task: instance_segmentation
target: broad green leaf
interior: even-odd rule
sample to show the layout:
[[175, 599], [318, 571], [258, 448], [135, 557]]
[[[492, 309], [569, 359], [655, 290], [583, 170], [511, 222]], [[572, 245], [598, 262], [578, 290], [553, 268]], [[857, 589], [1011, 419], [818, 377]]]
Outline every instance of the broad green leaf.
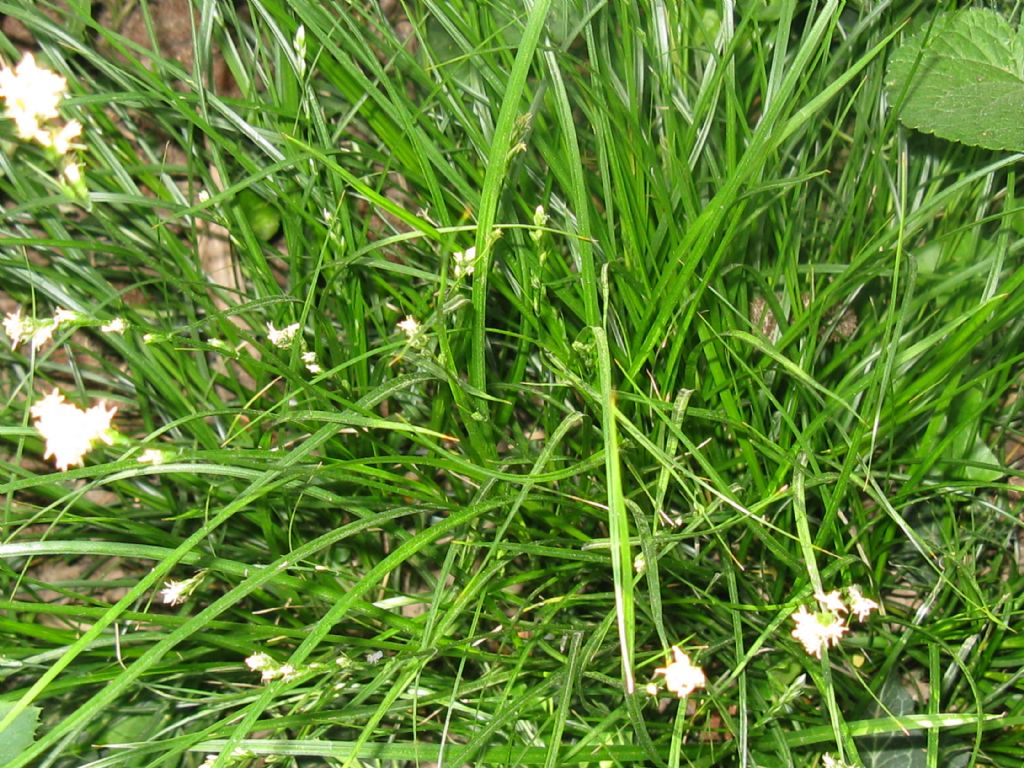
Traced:
[[[904, 733], [895, 731], [875, 735], [857, 742], [865, 767], [872, 768], [923, 768], [927, 765], [924, 734], [918, 733]], [[913, 714], [916, 707], [915, 701], [898, 679], [890, 677], [882, 687], [879, 700], [881, 705], [874, 708], [871, 715], [878, 717], [888, 715], [903, 716]]]
[[945, 139], [994, 150], [1024, 150], [1024, 38], [997, 12], [981, 9], [968, 9], [939, 18], [933, 25], [924, 24], [904, 42], [891, 58], [886, 78], [887, 91], [891, 102], [898, 108], [900, 120], [907, 126]]
[[946, 453], [946, 458], [952, 462], [972, 462], [962, 466], [962, 475], [968, 479], [983, 482], [993, 482], [1004, 474], [1000, 467], [999, 461], [993, 452], [981, 437], [982, 425], [980, 419], [985, 410], [985, 393], [981, 387], [974, 387], [961, 395], [954, 402], [951, 410], [952, 420], [957, 431]]
[[[0, 732], [0, 765], [7, 765], [14, 760], [29, 746], [34, 742], [35, 738], [34, 734], [38, 724], [38, 719], [41, 712], [39, 708], [30, 706], [20, 713], [7, 728]], [[15, 706], [11, 702], [0, 701], [0, 720]]]
[[260, 240], [269, 241], [276, 235], [280, 227], [281, 221], [280, 212], [272, 205], [250, 190], [246, 189], [239, 193], [238, 202], [254, 233]]
[[[1006, 473], [1002, 470], [998, 459], [992, 450], [981, 438], [977, 437], [968, 458], [973, 463], [965, 467], [965, 477], [970, 480], [979, 482], [988, 483], [996, 481]], [[977, 466], [981, 464], [988, 466]]]

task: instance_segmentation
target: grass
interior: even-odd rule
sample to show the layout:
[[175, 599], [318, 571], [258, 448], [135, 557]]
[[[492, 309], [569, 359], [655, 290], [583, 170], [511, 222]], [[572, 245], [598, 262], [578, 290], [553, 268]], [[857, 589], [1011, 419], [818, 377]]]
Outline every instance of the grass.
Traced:
[[[82, 3], [0, 4], [33, 33], [41, 61], [68, 78], [64, 115], [82, 120], [87, 200], [56, 184], [54, 160], [3, 126], [0, 286], [10, 306], [44, 319], [61, 306], [82, 315], [40, 348], [0, 346], [2, 496], [0, 754], [21, 766], [502, 765], [817, 766], [827, 754], [850, 765], [1021, 766], [1024, 656], [1017, 454], [1023, 301], [1016, 156], [977, 151], [902, 130], [883, 88], [886, 59], [909, 16], [931, 12], [929, 3], [745, 2], [730, 17], [714, 2], [405, 2], [385, 17], [377, 4], [198, 1], [185, 56], [155, 48], [166, 8], [141, 2], [120, 9], [147, 33], [141, 39]], [[117, 439], [64, 472], [47, 463], [29, 408], [55, 386], [77, 405], [114, 404]], [[819, 594], [854, 585], [883, 606], [816, 659], [793, 636], [792, 614]], [[677, 645], [705, 670], [707, 686], [678, 701], [658, 674]], [[164, 582], [202, 576], [183, 605], [162, 604]], [[301, 328], [283, 349], [268, 341], [267, 325]], [[229, 252], [235, 280], [211, 274], [211, 258]], [[258, 652], [273, 659], [267, 683], [245, 663]], [[456, 276], [456, 260], [474, 247], [473, 274]], [[123, 335], [99, 330], [117, 316], [128, 324]], [[21, 58], [12, 38], [1, 38], [4, 59]], [[162, 463], [139, 462], [146, 449], [160, 450]]]

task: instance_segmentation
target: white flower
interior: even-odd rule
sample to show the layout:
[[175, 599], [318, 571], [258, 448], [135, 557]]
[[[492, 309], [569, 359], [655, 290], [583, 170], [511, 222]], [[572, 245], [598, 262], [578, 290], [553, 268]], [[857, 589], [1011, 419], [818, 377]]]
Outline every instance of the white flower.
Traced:
[[205, 189], [201, 189], [197, 194], [196, 198], [198, 203], [205, 203], [210, 199], [210, 195], [209, 191]]
[[259, 671], [261, 675], [261, 682], [267, 683], [279, 678], [288, 681], [298, 676], [298, 672], [292, 665], [287, 663], [279, 665], [275, 660], [266, 653], [258, 652], [246, 658], [245, 662], [250, 671]]
[[834, 758], [829, 754], [827, 753], [822, 756], [822, 766], [825, 768], [854, 768], [843, 762]]
[[420, 330], [420, 325], [415, 318], [411, 316], [408, 316], [397, 324], [397, 328], [405, 333], [408, 338], [412, 339], [417, 336]]
[[117, 317], [102, 326], [100, 330], [105, 333], [112, 333], [123, 334], [127, 327], [126, 321], [121, 317]]
[[82, 179], [81, 167], [77, 162], [71, 161], [65, 163], [63, 169], [63, 175], [68, 184], [75, 186], [81, 183]]
[[13, 312], [7, 314], [3, 322], [4, 330], [11, 342], [12, 348], [17, 348], [18, 345], [31, 337], [34, 324], [21, 316], [21, 309], [20, 307]]
[[80, 136], [82, 131], [82, 124], [76, 120], [71, 120], [62, 127], [39, 131], [35, 137], [39, 144], [45, 147], [52, 147], [59, 155], [66, 155], [75, 145], [74, 140]]
[[[529, 236], [538, 245], [544, 236], [543, 228], [547, 225], [548, 217], [543, 205], [538, 205], [534, 211], [533, 220], [534, 228], [530, 231]], [[546, 255], [542, 251], [541, 260], [542, 264]]]
[[4, 67], [0, 72], [0, 98], [4, 98], [7, 115], [15, 122], [18, 134], [23, 140], [37, 139], [40, 132], [40, 123], [59, 116], [58, 107], [66, 92], [67, 84], [65, 78], [37, 65], [31, 52], [26, 54], [14, 70]]
[[[272, 679], [279, 677], [285, 681], [289, 681], [296, 678], [298, 674], [294, 667], [290, 664], [286, 663], [277, 668], [271, 678]], [[264, 682], [266, 682], [267, 673], [264, 673]]]
[[245, 659], [246, 666], [252, 671], [263, 671], [276, 665], [274, 661], [268, 654], [262, 652], [258, 652], [251, 655]]
[[87, 410], [83, 410], [65, 401], [63, 396], [55, 388], [50, 394], [31, 407], [31, 414], [36, 419], [35, 427], [46, 440], [45, 458], [53, 457], [57, 469], [64, 470], [74, 464], [81, 464], [85, 455], [98, 440], [112, 445], [111, 422], [117, 408], [107, 410], [102, 403]]
[[165, 459], [164, 453], [160, 450], [150, 448], [152, 449], [147, 449], [140, 454], [137, 460], [140, 464], [147, 464], [158, 465], [163, 463]]
[[452, 257], [454, 264], [454, 273], [456, 281], [466, 276], [473, 274], [475, 268], [476, 254], [476, 246], [468, 248], [466, 251], [452, 253]]
[[296, 62], [299, 76], [302, 77], [305, 71], [307, 49], [306, 46], [306, 34], [304, 25], [300, 24], [297, 29], [293, 41], [293, 47], [295, 51]]
[[307, 351], [302, 354], [302, 360], [305, 365], [308, 372], [314, 375], [321, 373], [322, 369], [317, 361], [315, 352], [311, 351]]
[[858, 587], [855, 585], [848, 587], [848, 596], [851, 603], [851, 611], [856, 616], [859, 621], [863, 621], [869, 616], [871, 612], [879, 609], [879, 604], [876, 602], [863, 596]]
[[39, 321], [31, 338], [31, 345], [34, 349], [38, 349], [50, 341], [54, 333], [57, 329], [57, 325], [51, 320]]
[[383, 651], [379, 650], [375, 650], [366, 654], [365, 659], [370, 664], [375, 664], [379, 662], [383, 657]]
[[839, 590], [834, 590], [828, 594], [818, 593], [815, 594], [815, 598], [821, 606], [823, 610], [829, 611], [833, 613], [846, 613], [847, 609], [841, 598]]
[[[34, 349], [38, 349], [51, 340], [58, 324], [57, 319], [50, 319], [38, 320], [22, 316], [20, 307], [15, 312], [9, 313], [5, 316], [3, 323], [4, 330], [11, 342], [12, 349], [16, 349], [19, 344], [29, 341]], [[58, 309], [58, 313], [67, 311]]]
[[279, 348], [287, 348], [290, 344], [300, 329], [299, 323], [294, 323], [281, 329], [276, 329], [272, 323], [267, 323], [267, 335], [270, 343]]
[[799, 610], [790, 617], [796, 622], [796, 628], [792, 632], [792, 636], [802, 644], [808, 654], [820, 658], [822, 649], [830, 645], [836, 646], [843, 635], [848, 629], [842, 618], [831, 612], [827, 611], [812, 613], [808, 612], [805, 606], [800, 606]]
[[73, 323], [81, 321], [81, 316], [77, 312], [58, 307], [53, 316], [52, 321], [56, 328], [65, 323], [71, 322]]
[[192, 594], [202, 581], [205, 576], [205, 571], [202, 571], [187, 579], [179, 581], [173, 580], [169, 580], [164, 583], [164, 588], [160, 593], [162, 601], [165, 605], [176, 606], [182, 604]]
[[671, 646], [674, 659], [667, 667], [655, 669], [655, 674], [664, 674], [666, 687], [670, 691], [675, 693], [681, 698], [687, 696], [696, 689], [704, 687], [706, 680], [703, 670], [699, 667], [693, 666], [688, 655], [676, 646]]

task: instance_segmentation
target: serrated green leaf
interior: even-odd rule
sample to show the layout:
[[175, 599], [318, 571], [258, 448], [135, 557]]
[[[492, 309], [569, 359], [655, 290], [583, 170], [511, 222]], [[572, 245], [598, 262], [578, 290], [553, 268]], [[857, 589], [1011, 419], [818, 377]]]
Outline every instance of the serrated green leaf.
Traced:
[[889, 98], [898, 107], [900, 120], [907, 126], [945, 139], [994, 150], [1024, 150], [1024, 38], [998, 12], [982, 9], [969, 9], [940, 18], [931, 28], [926, 24], [908, 38], [890, 59], [886, 82]]
[[[11, 724], [0, 733], [0, 765], [7, 765], [12, 762], [34, 742], [39, 717], [41, 710], [36, 707], [29, 706], [17, 716]], [[14, 706], [13, 702], [6, 702], [0, 701], [0, 719], [3, 719]]]

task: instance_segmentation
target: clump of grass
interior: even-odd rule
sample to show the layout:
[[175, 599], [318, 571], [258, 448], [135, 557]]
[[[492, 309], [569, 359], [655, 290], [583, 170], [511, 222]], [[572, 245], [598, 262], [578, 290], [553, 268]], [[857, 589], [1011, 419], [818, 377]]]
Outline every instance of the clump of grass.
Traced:
[[[81, 4], [6, 9], [30, 31], [38, 60], [68, 82], [60, 115], [81, 122], [80, 185], [60, 177], [62, 161], [3, 124], [0, 286], [23, 343], [2, 347], [3, 679], [0, 743], [35, 716], [40, 727], [10, 755], [10, 766], [413, 765], [742, 765], [1020, 765], [1022, 647], [1012, 630], [1022, 610], [1016, 487], [1022, 303], [1015, 158], [966, 150], [902, 131], [882, 94], [886, 54], [915, 3], [895, 10], [852, 3], [747, 3], [733, 15], [712, 3], [484, 3], [330, 4], [255, 0], [174, 6], [192, 32], [186, 52], [169, 50], [157, 3], [95, 20]], [[77, 413], [117, 413], [57, 470], [32, 408], [55, 389]], [[23, 53], [5, 36], [0, 51], [12, 65]]]

